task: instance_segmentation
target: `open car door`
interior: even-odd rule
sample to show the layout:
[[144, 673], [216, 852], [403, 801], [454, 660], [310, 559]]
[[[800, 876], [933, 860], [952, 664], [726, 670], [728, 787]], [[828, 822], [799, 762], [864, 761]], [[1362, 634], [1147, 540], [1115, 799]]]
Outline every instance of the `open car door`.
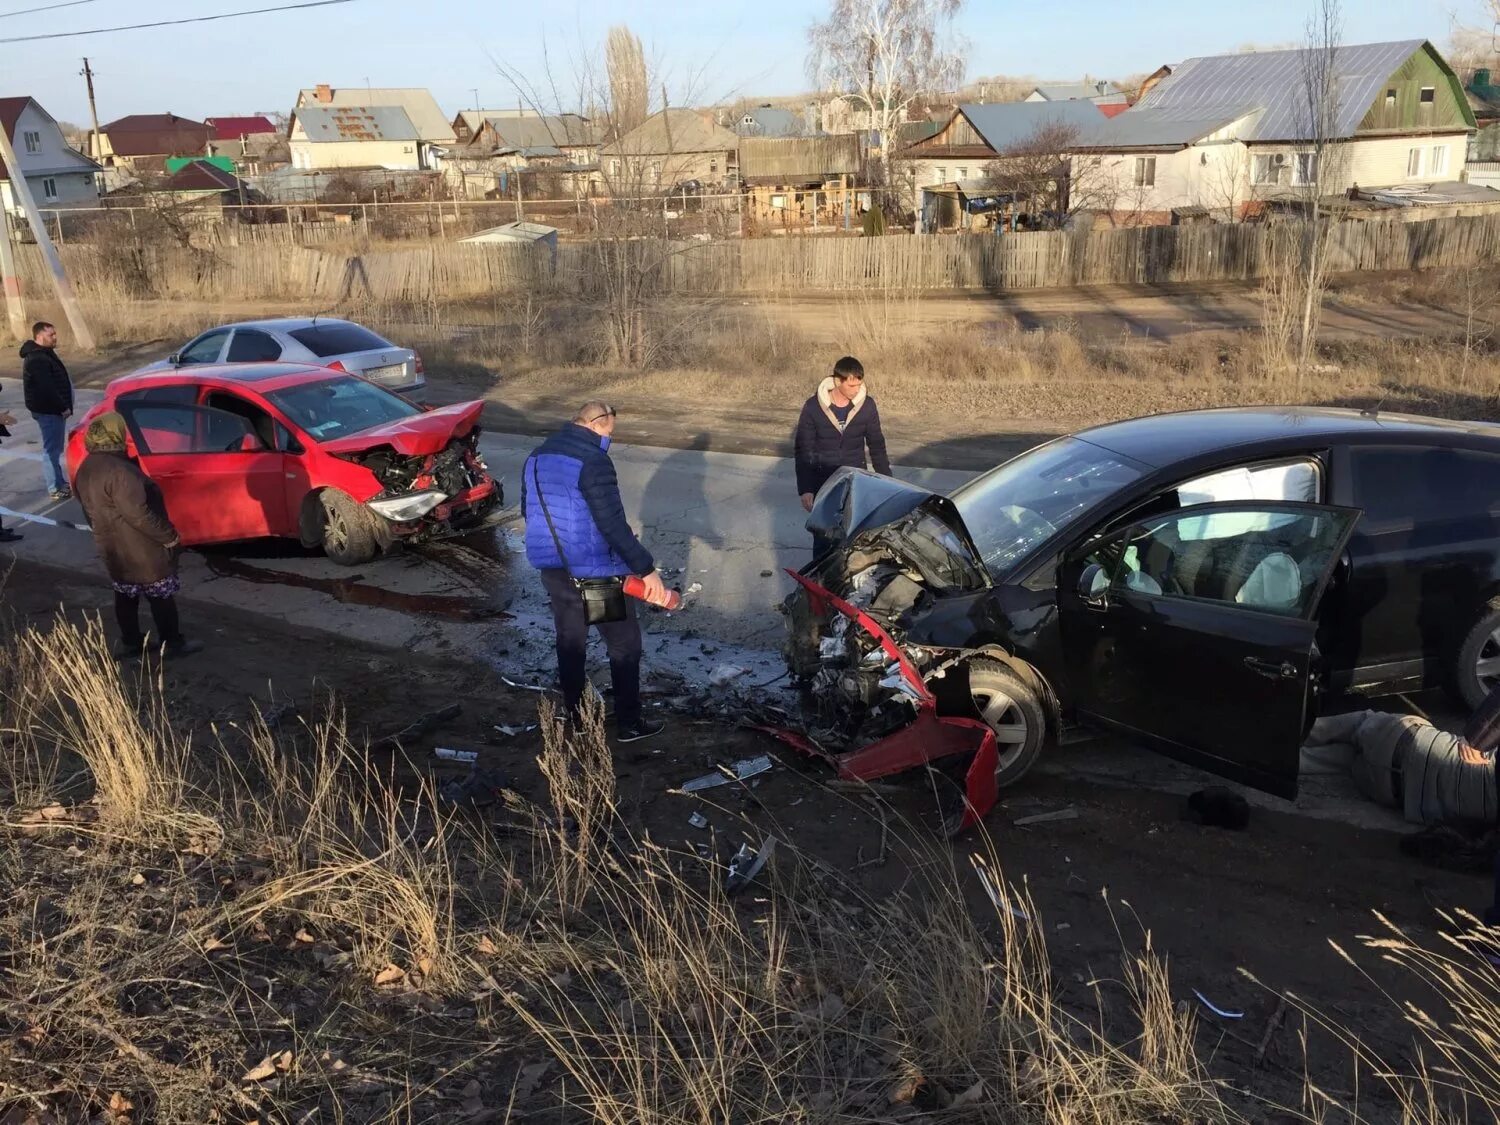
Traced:
[[1353, 509], [1285, 502], [1246, 502], [1194, 506], [1145, 518], [1088, 543], [1065, 561], [1060, 577], [1059, 607], [1070, 698], [1081, 715], [1140, 738], [1170, 756], [1288, 799], [1296, 796], [1300, 748], [1311, 717], [1309, 707], [1316, 669], [1315, 620], [1318, 603], [1360, 513]]
[[246, 418], [217, 409], [183, 404], [121, 401], [116, 405], [125, 419], [140, 468], [161, 488], [168, 512], [184, 543], [193, 545], [256, 538], [284, 533], [287, 522], [286, 490], [283, 475], [285, 455], [267, 448]]

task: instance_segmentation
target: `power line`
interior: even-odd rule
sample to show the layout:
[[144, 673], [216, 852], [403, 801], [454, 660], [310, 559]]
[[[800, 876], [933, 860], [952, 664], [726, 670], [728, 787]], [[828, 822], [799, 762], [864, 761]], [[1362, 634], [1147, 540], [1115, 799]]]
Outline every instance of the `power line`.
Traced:
[[96, 2], [96, 0], [66, 0], [66, 2], [49, 4], [42, 6], [19, 10], [0, 12], [0, 18], [44, 12]]
[[[305, 2], [205, 16], [158, 21], [81, 31], [58, 32], [28, 36], [12, 37], [0, 39], [0, 44], [18, 43], [169, 26], [206, 22], [251, 15], [321, 7], [348, 3], [354, 0], [305, 0]], [[85, 0], [72, 0], [77, 4]]]

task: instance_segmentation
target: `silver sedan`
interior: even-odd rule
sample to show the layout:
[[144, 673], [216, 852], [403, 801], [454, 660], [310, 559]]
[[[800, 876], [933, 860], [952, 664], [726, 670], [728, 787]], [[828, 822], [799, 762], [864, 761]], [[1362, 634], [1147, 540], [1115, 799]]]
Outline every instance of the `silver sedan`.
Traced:
[[357, 374], [387, 389], [419, 401], [425, 396], [426, 380], [422, 359], [415, 350], [398, 346], [365, 327], [346, 320], [318, 317], [257, 320], [219, 326], [201, 333], [165, 360], [149, 365], [141, 371], [161, 371], [202, 364], [283, 361], [313, 364]]

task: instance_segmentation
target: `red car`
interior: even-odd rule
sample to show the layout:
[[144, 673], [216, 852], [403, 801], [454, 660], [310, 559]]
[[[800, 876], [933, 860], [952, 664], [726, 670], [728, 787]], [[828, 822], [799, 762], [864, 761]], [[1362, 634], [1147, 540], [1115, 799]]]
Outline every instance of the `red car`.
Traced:
[[88, 422], [103, 411], [119, 411], [128, 423], [128, 452], [163, 491], [170, 516], [186, 545], [196, 545], [270, 537], [296, 538], [307, 546], [321, 545], [330, 559], [345, 565], [363, 564], [398, 541], [414, 542], [476, 529], [504, 502], [501, 485], [490, 475], [478, 449], [480, 401], [426, 410], [362, 378], [321, 367], [286, 362], [201, 366], [127, 376], [110, 382], [103, 398], [70, 434], [67, 461], [72, 478], [86, 455], [83, 438]]

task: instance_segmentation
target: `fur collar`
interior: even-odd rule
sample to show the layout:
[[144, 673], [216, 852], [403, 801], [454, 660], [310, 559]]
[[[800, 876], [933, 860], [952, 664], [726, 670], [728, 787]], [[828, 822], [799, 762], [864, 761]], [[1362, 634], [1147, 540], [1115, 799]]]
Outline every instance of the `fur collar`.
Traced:
[[836, 384], [832, 376], [822, 379], [817, 391], [817, 397], [821, 410], [836, 430], [843, 431], [863, 407], [866, 400], [866, 387], [862, 384], [852, 400], [852, 406], [845, 421], [841, 424], [832, 410], [831, 394]]

